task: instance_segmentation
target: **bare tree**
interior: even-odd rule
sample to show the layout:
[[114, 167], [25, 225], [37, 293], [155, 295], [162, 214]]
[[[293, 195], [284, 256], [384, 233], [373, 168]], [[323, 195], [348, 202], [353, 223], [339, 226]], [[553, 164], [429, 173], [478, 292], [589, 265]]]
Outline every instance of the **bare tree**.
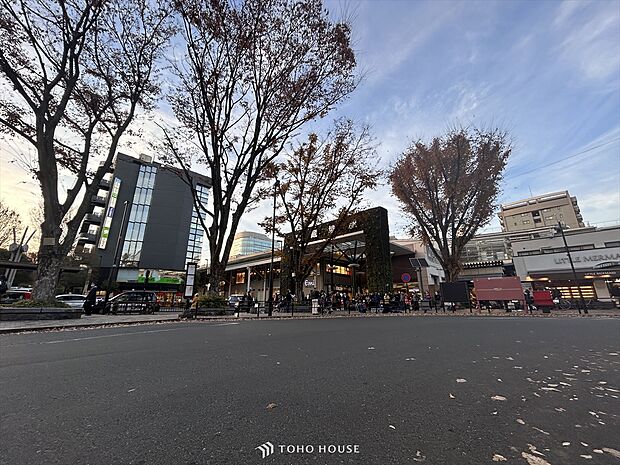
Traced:
[[6, 204], [5, 202], [0, 199], [0, 248], [7, 248], [13, 241], [13, 231], [20, 231], [22, 224], [20, 215]]
[[[58, 279], [62, 260], [71, 250], [80, 224], [105, 173], [109, 171], [121, 137], [126, 133], [138, 109], [149, 110], [153, 105], [153, 98], [158, 94], [156, 63], [172, 32], [168, 19], [168, 8], [157, 0], [0, 0], [0, 39], [3, 45], [0, 49], [0, 78], [15, 91], [0, 100], [0, 130], [33, 146], [37, 155], [33, 172], [40, 184], [44, 207], [36, 282], [32, 296], [37, 299], [52, 299]], [[69, 174], [73, 183], [64, 191], [58, 182], [62, 174]], [[63, 237], [63, 221], [68, 227]]]
[[186, 50], [183, 57], [173, 63], [178, 86], [170, 102], [181, 127], [164, 129], [163, 150], [181, 166], [191, 187], [189, 172], [192, 160], [206, 168], [212, 180], [210, 206], [201, 205], [194, 188], [195, 205], [206, 233], [210, 256], [209, 290], [218, 292], [235, 234], [242, 215], [256, 198], [253, 194], [258, 183], [263, 180], [266, 167], [278, 156], [287, 140], [306, 122], [325, 115], [355, 88], [355, 57], [350, 45], [350, 31], [347, 24], [330, 21], [320, 0], [242, 0], [235, 2], [224, 0], [181, 0], [176, 4], [182, 21], [182, 36]]
[[393, 193], [399, 199], [404, 210], [413, 220], [412, 232], [420, 236], [436, 255], [445, 272], [447, 281], [456, 281], [461, 270], [460, 258], [464, 248], [478, 230], [492, 218], [505, 166], [511, 151], [511, 147], [506, 134], [497, 130], [488, 131], [461, 129], [455, 129], [444, 136], [435, 138], [429, 145], [419, 142], [412, 144], [396, 163], [390, 175]]
[[[276, 194], [279, 200], [275, 223], [277, 235], [288, 238], [285, 245], [294, 248], [290, 256], [294, 278], [294, 292], [300, 291], [305, 280], [315, 267], [332, 239], [343, 233], [349, 217], [363, 206], [364, 192], [375, 187], [382, 174], [375, 166], [376, 151], [368, 127], [357, 128], [351, 120], [341, 119], [336, 122], [332, 131], [322, 138], [314, 134], [309, 135], [307, 142], [300, 144], [286, 156], [286, 160], [276, 165], [271, 178], [277, 179]], [[323, 241], [317, 241], [317, 230], [326, 222], [331, 223], [327, 235], [321, 234]], [[263, 220], [262, 227], [268, 231], [272, 231], [272, 217]], [[265, 193], [272, 193], [270, 188]]]

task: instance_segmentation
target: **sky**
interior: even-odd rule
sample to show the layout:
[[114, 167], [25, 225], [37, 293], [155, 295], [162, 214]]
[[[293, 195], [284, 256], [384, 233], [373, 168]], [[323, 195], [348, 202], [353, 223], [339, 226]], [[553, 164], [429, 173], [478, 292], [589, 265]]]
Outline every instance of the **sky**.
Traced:
[[[327, 118], [345, 116], [370, 125], [377, 142], [382, 166], [388, 167], [413, 140], [429, 141], [455, 125], [501, 128], [509, 132], [514, 146], [506, 171], [500, 202], [507, 203], [534, 195], [566, 190], [577, 197], [584, 219], [588, 223], [603, 226], [620, 222], [620, 1], [553, 1], [493, 2], [449, 1], [327, 0], [326, 5], [333, 17], [351, 16], [357, 61], [364, 78], [355, 93]], [[0, 196], [26, 217], [28, 211], [39, 198], [36, 184], [12, 160], [21, 148], [11, 141], [0, 141]], [[392, 236], [406, 237], [408, 223], [386, 184], [367, 195], [370, 206], [383, 206], [388, 209]], [[261, 231], [256, 222], [269, 214], [270, 207], [267, 203], [241, 221], [240, 230]], [[499, 231], [499, 222], [494, 218], [484, 231]]]

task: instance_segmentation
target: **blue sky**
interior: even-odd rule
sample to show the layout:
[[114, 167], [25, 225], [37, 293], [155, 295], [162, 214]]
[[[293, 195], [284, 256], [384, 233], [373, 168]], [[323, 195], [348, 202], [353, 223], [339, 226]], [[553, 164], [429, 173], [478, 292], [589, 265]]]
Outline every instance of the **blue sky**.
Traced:
[[[586, 221], [593, 223], [620, 220], [620, 1], [571, 2], [464, 2], [375, 1], [354, 2], [329, 1], [327, 5], [336, 16], [344, 10], [354, 15], [354, 34], [359, 63], [366, 72], [366, 78], [354, 95], [336, 113], [371, 123], [380, 145], [379, 152], [385, 164], [392, 162], [412, 139], [428, 140], [455, 124], [500, 127], [509, 131], [514, 141], [514, 151], [508, 166], [502, 201], [507, 202], [542, 193], [567, 189], [578, 198]], [[385, 187], [370, 197], [376, 202], [389, 208], [393, 233], [401, 233], [406, 221], [400, 217], [396, 202], [385, 194], [390, 190]], [[602, 143], [601, 147], [545, 168], [538, 168]], [[494, 220], [488, 230], [500, 225]]]
[[[514, 141], [513, 155], [508, 165], [501, 202], [511, 202], [528, 196], [566, 189], [577, 196], [585, 220], [594, 223], [620, 220], [620, 1], [546, 2], [542, 1], [502, 2], [375, 0], [359, 1], [327, 0], [326, 5], [336, 19], [345, 13], [353, 17], [353, 33], [359, 66], [365, 77], [357, 91], [329, 117], [346, 116], [371, 125], [378, 142], [382, 164], [388, 167], [413, 139], [428, 140], [456, 124], [500, 127], [510, 132]], [[24, 214], [37, 199], [37, 187], [24, 172], [8, 163], [16, 151], [4, 143], [0, 163], [0, 195]], [[392, 234], [404, 236], [406, 223], [387, 185], [368, 195], [370, 204], [388, 207]], [[245, 217], [241, 229], [257, 230], [256, 221], [269, 213], [269, 205]], [[486, 230], [499, 229], [495, 219]]]

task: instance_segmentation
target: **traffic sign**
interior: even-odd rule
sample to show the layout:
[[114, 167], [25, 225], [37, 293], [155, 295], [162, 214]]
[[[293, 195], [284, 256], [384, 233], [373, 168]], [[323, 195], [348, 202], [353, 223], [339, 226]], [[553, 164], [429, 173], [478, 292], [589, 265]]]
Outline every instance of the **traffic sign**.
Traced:
[[409, 283], [411, 280], [411, 275], [408, 273], [404, 273], [401, 275], [401, 279], [403, 283]]

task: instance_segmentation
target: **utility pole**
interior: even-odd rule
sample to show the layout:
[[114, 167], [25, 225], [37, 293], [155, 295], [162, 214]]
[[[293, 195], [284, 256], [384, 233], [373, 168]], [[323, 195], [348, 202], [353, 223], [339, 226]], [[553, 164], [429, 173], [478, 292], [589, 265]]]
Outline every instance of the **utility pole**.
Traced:
[[[569, 260], [572, 272], [573, 278], [576, 283], [578, 279], [572, 258], [566, 239], [561, 222], [558, 220], [558, 227], [562, 237], [566, 253], [567, 253]], [[578, 310], [581, 315], [581, 306], [583, 309], [585, 314], [588, 314], [588, 311], [586, 307], [581, 288], [577, 282], [577, 286], [580, 299], [580, 304], [578, 304]]]

